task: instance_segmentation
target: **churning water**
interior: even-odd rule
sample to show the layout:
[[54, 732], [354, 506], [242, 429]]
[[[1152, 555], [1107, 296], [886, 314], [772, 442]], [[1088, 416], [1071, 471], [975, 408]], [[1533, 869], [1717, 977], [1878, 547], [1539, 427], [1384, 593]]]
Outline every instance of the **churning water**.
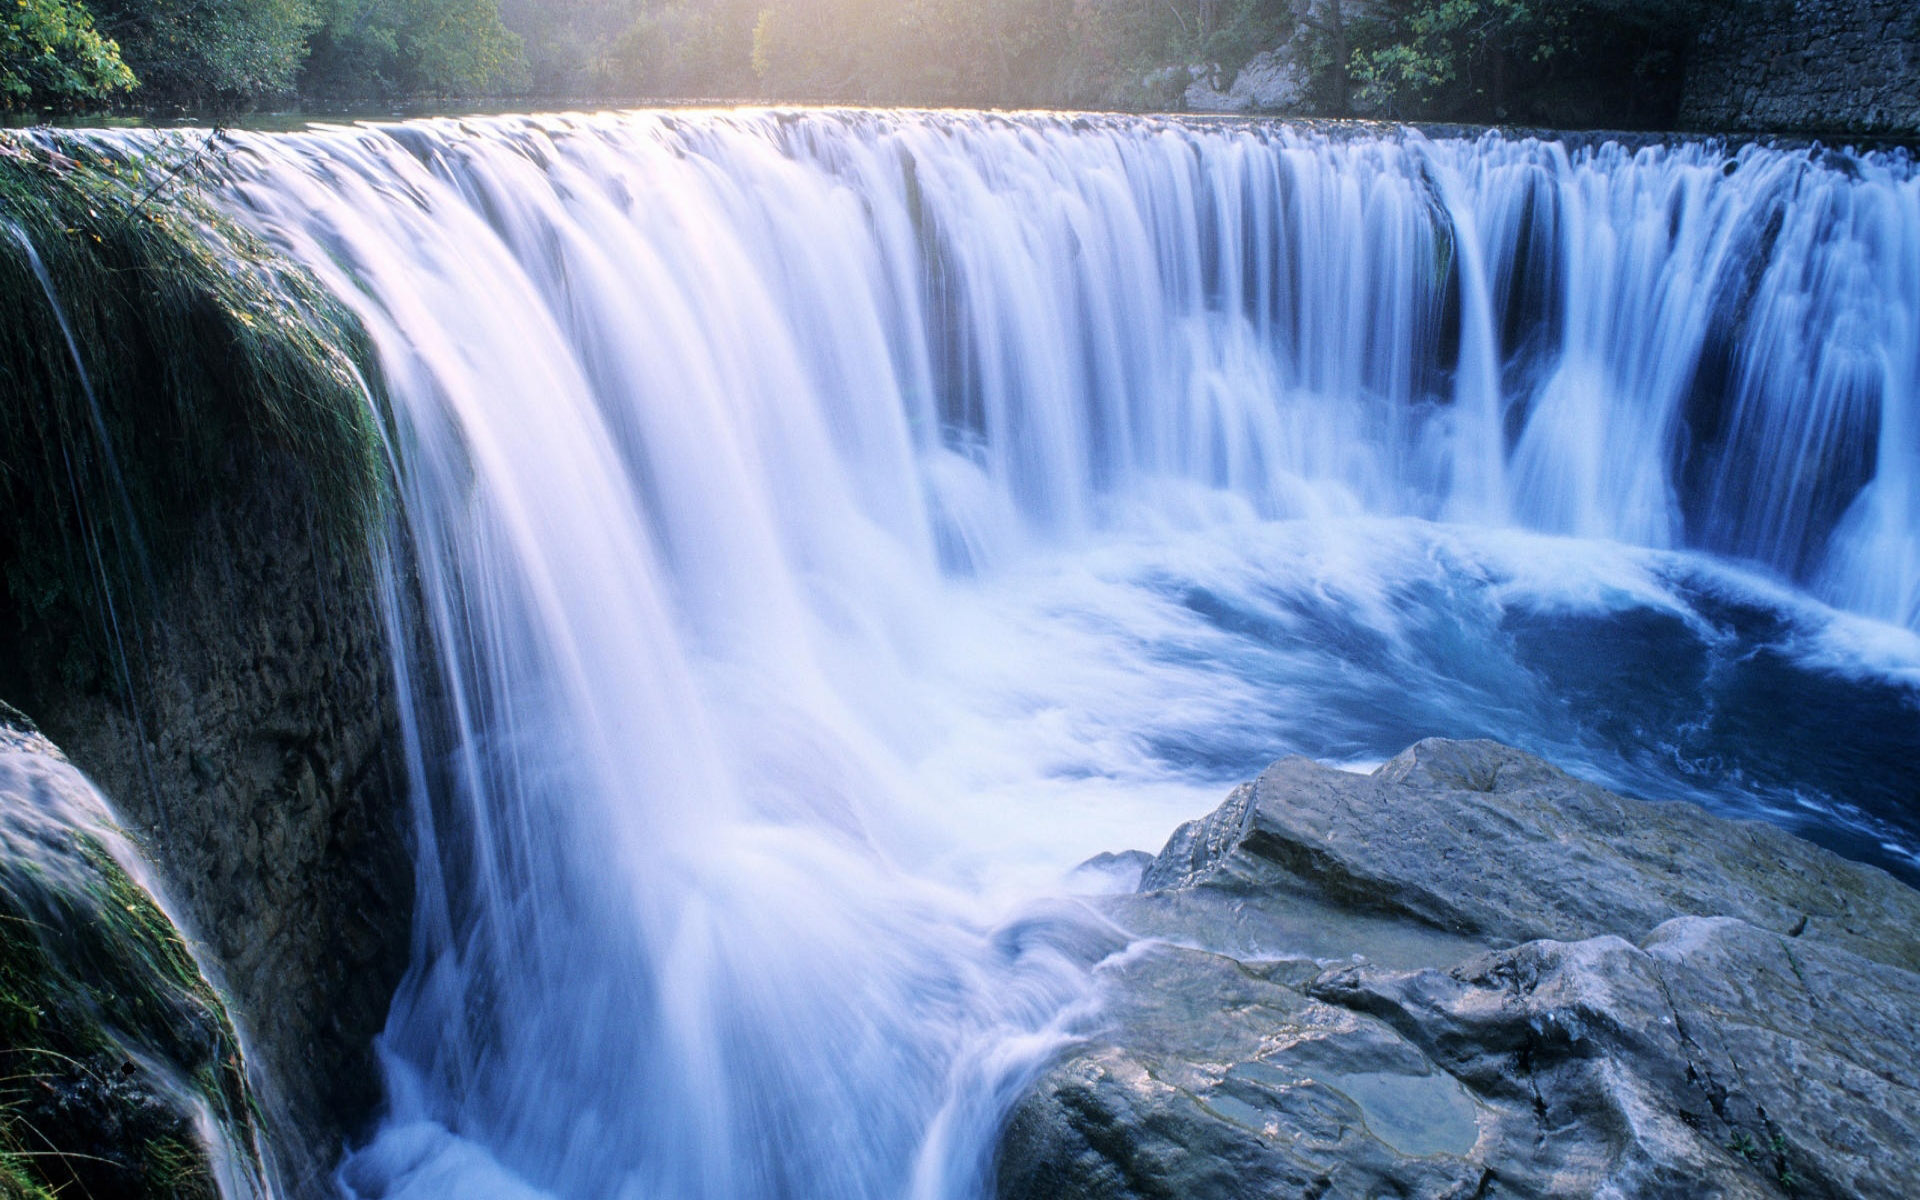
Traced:
[[1920, 824], [1920, 175], [1906, 158], [1688, 146], [1638, 150], [1037, 115], [745, 111], [423, 122], [243, 137], [223, 185], [235, 209], [359, 308], [380, 345], [412, 563], [389, 587], [417, 774], [420, 892], [414, 962], [383, 1039], [392, 1107], [340, 1176], [358, 1197], [878, 1198], [976, 1196], [988, 1187], [995, 1122], [1048, 1053], [1088, 1022], [1086, 966], [1113, 943], [1089, 918], [1039, 902], [1089, 853], [1157, 844], [1271, 759], [1291, 750], [1360, 763], [1432, 734], [1499, 737], [1632, 793], [1767, 817], [1914, 877]]

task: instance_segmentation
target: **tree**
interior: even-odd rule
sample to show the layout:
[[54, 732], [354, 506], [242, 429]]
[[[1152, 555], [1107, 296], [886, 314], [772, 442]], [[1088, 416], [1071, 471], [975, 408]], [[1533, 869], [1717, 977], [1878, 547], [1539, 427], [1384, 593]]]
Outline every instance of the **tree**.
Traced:
[[502, 24], [521, 38], [529, 85], [536, 94], [547, 96], [583, 96], [594, 87], [595, 64], [634, 22], [642, 0], [499, 0]]
[[103, 30], [117, 40], [126, 62], [141, 82], [141, 99], [196, 102], [238, 101], [289, 93], [306, 52], [306, 40], [317, 21], [311, 0], [91, 0], [91, 6]]
[[1703, 19], [1730, 0], [1397, 0], [1385, 20], [1372, 23], [1354, 42], [1351, 69], [1362, 107], [1396, 117], [1535, 121], [1558, 125], [1588, 125], [1602, 121], [1657, 127], [1670, 121], [1677, 105], [1684, 55]]
[[12, 4], [0, 4], [0, 108], [27, 107], [65, 107], [84, 102], [102, 100], [135, 87], [136, 77], [121, 58], [118, 44], [100, 32], [88, 10], [72, 0], [17, 0]]
[[1351, 111], [1351, 44], [1342, 0], [1324, 0], [1317, 8], [1314, 0], [1299, 0], [1298, 23], [1316, 40], [1322, 53], [1315, 56], [1325, 62], [1315, 64], [1318, 69], [1316, 73], [1324, 75], [1328, 84], [1330, 111], [1337, 116], [1347, 116]]
[[319, 22], [311, 41], [311, 56], [301, 80], [301, 92], [324, 97], [420, 95], [458, 96], [482, 94], [498, 84], [515, 82], [524, 70], [523, 43], [502, 24], [497, 0], [320, 0]]
[[602, 94], [685, 99], [742, 98], [760, 93], [753, 67], [754, 28], [760, 16], [759, 0], [665, 0], [646, 5], [612, 41], [609, 48], [592, 56], [588, 64], [593, 87]]

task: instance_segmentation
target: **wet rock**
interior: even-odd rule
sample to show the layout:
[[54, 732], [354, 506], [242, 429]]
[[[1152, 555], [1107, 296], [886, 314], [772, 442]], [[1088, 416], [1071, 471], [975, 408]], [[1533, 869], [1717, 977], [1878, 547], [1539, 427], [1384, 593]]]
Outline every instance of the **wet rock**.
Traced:
[[1121, 852], [1103, 852], [1078, 865], [1069, 875], [1068, 881], [1074, 892], [1117, 893], [1130, 893], [1137, 890], [1142, 879], [1155, 860], [1154, 855], [1138, 850]]
[[1540, 938], [1575, 940], [1612, 932], [1636, 941], [1667, 920], [1684, 915], [1732, 915], [1774, 932], [1826, 941], [1910, 970], [1920, 969], [1920, 894], [1871, 867], [1849, 862], [1767, 824], [1721, 820], [1688, 803], [1645, 803], [1614, 795], [1522, 752], [1492, 743], [1430, 740], [1363, 777], [1294, 757], [1276, 764], [1205, 819], [1180, 828], [1143, 879], [1142, 891], [1200, 888], [1229, 893], [1256, 905], [1303, 893], [1354, 912], [1370, 913], [1504, 945]]
[[301, 472], [257, 447], [239, 447], [259, 486], [236, 489], [237, 500], [204, 513], [181, 565], [172, 573], [126, 668], [137, 701], [37, 678], [21, 702], [114, 803], [211, 954], [265, 1078], [269, 1143], [285, 1186], [295, 1195], [322, 1194], [337, 1149], [372, 1114], [381, 1086], [371, 1047], [407, 961], [412, 895], [408, 813], [394, 685], [368, 548], [339, 548], [316, 536], [315, 498], [295, 484]]
[[1687, 804], [1650, 805], [1615, 796], [1505, 746], [1424, 741], [1367, 777], [1288, 759], [1236, 791], [1216, 813], [1181, 828], [1144, 875], [1141, 894], [1097, 901], [1143, 939], [1101, 966], [1105, 1027], [1042, 1077], [1014, 1112], [1000, 1150], [1000, 1195], [1006, 1200], [1045, 1197], [1437, 1196], [1903, 1196], [1920, 1167], [1920, 895], [1878, 870], [1850, 863], [1768, 827], [1721, 820]]

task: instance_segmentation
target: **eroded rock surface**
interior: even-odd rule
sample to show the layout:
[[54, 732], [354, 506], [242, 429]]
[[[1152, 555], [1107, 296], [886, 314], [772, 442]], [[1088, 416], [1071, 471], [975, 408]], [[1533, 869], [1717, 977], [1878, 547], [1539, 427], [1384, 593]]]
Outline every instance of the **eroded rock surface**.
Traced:
[[1204, 68], [1193, 68], [1193, 77], [1183, 96], [1185, 108], [1190, 112], [1259, 113], [1293, 111], [1308, 99], [1311, 80], [1309, 69], [1289, 47], [1257, 53], [1238, 71], [1224, 92], [1216, 85], [1214, 72]]
[[1720, 820], [1690, 805], [1633, 802], [1577, 780], [1535, 758], [1496, 744], [1428, 741], [1365, 777], [1290, 758], [1236, 791], [1216, 813], [1181, 828], [1144, 874], [1141, 893], [1103, 902], [1112, 917], [1144, 938], [1100, 968], [1107, 1027], [1041, 1078], [1016, 1111], [1001, 1148], [1002, 1198], [1341, 1196], [1908, 1196], [1920, 1159], [1920, 894], [1875, 869], [1850, 863], [1770, 827]]
[[268, 1142], [284, 1187], [294, 1196], [323, 1195], [337, 1149], [371, 1114], [381, 1086], [371, 1047], [407, 960], [413, 884], [395, 689], [369, 566], [315, 538], [311, 495], [261, 486], [230, 507], [205, 514], [189, 555], [166, 590], [130, 673], [136, 706], [102, 693], [46, 688], [22, 704], [113, 801], [181, 905], [183, 917], [231, 993], [250, 1045], [273, 1086], [266, 1090]]

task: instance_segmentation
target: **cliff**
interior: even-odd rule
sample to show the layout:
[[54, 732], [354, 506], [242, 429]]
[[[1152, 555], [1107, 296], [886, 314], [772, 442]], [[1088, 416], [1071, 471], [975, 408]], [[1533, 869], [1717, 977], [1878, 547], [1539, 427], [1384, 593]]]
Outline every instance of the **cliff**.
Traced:
[[379, 1097], [371, 1043], [408, 956], [412, 876], [396, 702], [375, 584], [385, 487], [368, 347], [355, 322], [297, 269], [219, 217], [189, 185], [199, 153], [185, 141], [162, 141], [146, 154], [46, 136], [10, 135], [0, 145], [0, 379], [15, 402], [0, 427], [0, 694], [29, 712], [116, 804], [132, 838], [154, 863], [241, 1022], [261, 1084], [270, 1152], [295, 1195], [318, 1177]]

